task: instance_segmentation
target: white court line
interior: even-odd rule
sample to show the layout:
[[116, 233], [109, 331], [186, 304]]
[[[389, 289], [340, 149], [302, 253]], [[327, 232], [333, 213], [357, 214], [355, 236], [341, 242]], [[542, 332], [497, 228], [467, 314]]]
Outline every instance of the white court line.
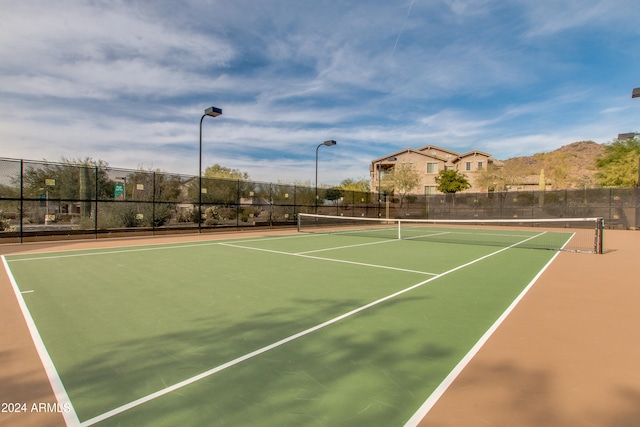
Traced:
[[[481, 233], [477, 233], [454, 231], [442, 231], [442, 232], [427, 234], [419, 236], [407, 237], [403, 237], [403, 240], [407, 240], [419, 238], [428, 238], [433, 236], [448, 235], [448, 234], [455, 235], [462, 235], [481, 236], [504, 237], [512, 237], [521, 238], [530, 237], [530, 234], [514, 234], [492, 233], [487, 233], [485, 232]], [[548, 233], [546, 231], [538, 234], [539, 235]]]
[[295, 253], [295, 255], [302, 255], [312, 253], [341, 249], [372, 245], [400, 241], [397, 239], [392, 239], [390, 240], [385, 240], [358, 244], [341, 246], [314, 250]]
[[292, 253], [280, 251], [237, 245], [228, 243], [219, 243], [222, 245], [237, 248], [249, 250], [265, 252], [278, 254], [298, 257], [332, 262], [356, 265], [361, 266], [383, 269], [405, 272], [434, 276], [436, 273], [413, 270], [376, 264], [371, 264], [353, 261], [321, 257], [306, 255], [303, 253]]
[[195, 247], [208, 246], [218, 244], [218, 242], [209, 242], [209, 243], [186, 245], [181, 245], [157, 247], [138, 247], [134, 249], [113, 250], [97, 252], [90, 252], [78, 254], [78, 253], [73, 254], [57, 255], [36, 257], [13, 259], [9, 260], [9, 262], [33, 261], [44, 260], [78, 257], [95, 256], [115, 254], [126, 253], [150, 251], [174, 249]]
[[28, 290], [26, 291], [22, 291], [19, 293], [24, 294], [33, 293], [36, 291], [32, 290]]
[[404, 427], [416, 427], [428, 413], [460, 374], [494, 333], [520, 302], [543, 273], [551, 264], [560, 253], [557, 252], [550, 260], [522, 291], [510, 305], [477, 342], [461, 360], [406, 423]]
[[404, 237], [403, 240], [408, 240], [422, 238], [427, 238], [431, 237], [444, 235], [448, 234], [452, 234], [449, 232], [441, 232], [437, 233], [433, 233], [424, 235], [409, 237]]
[[[38, 256], [21, 258], [8, 260], [8, 262], [33, 261], [77, 257], [94, 256], [148, 251], [177, 249], [218, 245], [222, 241], [207, 241], [209, 242], [184, 244], [157, 244], [138, 246], [134, 246], [133, 249], [122, 249], [128, 246], [121, 246], [111, 249], [121, 249], [119, 250], [112, 250], [95, 252], [79, 253], [75, 253], [67, 254], [67, 252], [74, 252], [92, 250], [90, 249], [79, 249], [64, 251], [52, 252], [56, 254], [65, 253], [62, 255]], [[239, 240], [228, 239], [238, 243], [273, 240], [292, 238], [308, 237], [312, 235], [286, 235], [275, 237], [266, 237], [262, 239]], [[48, 252], [41, 252], [33, 255], [44, 254]]]
[[[87, 427], [99, 422], [107, 419], [189, 385], [242, 362], [326, 327], [377, 305], [381, 303], [394, 298], [442, 277], [488, 258], [507, 250], [518, 244], [501, 249], [454, 268], [404, 289], [377, 300], [320, 324], [310, 328], [232, 360], [200, 374], [153, 393], [104, 413], [81, 423], [81, 427]], [[517, 243], [519, 244], [531, 239], [532, 237]]]
[[52, 388], [55, 396], [61, 408], [69, 408], [69, 411], [62, 411], [65, 422], [68, 427], [75, 427], [80, 425], [78, 417], [58, 373], [39, 333], [33, 319], [23, 298], [16, 281], [9, 267], [4, 254], [1, 258], [5, 269], [17, 299], [18, 303], [28, 327], [31, 336]]

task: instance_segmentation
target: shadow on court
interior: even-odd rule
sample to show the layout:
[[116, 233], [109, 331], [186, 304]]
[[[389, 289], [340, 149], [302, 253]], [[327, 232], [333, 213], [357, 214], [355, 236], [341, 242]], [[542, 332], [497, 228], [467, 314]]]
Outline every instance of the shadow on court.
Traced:
[[[98, 425], [176, 425], [245, 425], [396, 425], [404, 423], [424, 399], [426, 390], [441, 382], [442, 371], [450, 364], [454, 351], [427, 338], [421, 318], [413, 322], [393, 313], [404, 305], [424, 302], [425, 296], [388, 301], [376, 314], [374, 309], [357, 314], [347, 322], [335, 324], [297, 339], [108, 419]], [[215, 313], [201, 317], [188, 329], [175, 333], [164, 333], [160, 330], [139, 339], [120, 342], [95, 357], [60, 373], [82, 421], [187, 379], [360, 306], [361, 301], [320, 299], [298, 299], [297, 304], [306, 307], [306, 318], [292, 323], [290, 309], [284, 306], [264, 311], [234, 324], [222, 324]]]

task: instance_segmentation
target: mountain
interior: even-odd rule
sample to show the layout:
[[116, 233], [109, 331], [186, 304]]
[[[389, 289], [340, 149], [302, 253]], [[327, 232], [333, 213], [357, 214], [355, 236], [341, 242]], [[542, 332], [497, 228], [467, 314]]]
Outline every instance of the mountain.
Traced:
[[582, 141], [572, 143], [550, 152], [544, 153], [538, 153], [531, 156], [516, 157], [503, 161], [505, 173], [525, 183], [538, 183], [541, 170], [544, 170], [546, 180], [555, 189], [594, 187], [595, 181], [594, 176], [596, 172], [595, 160], [603, 154], [605, 145], [591, 141]]

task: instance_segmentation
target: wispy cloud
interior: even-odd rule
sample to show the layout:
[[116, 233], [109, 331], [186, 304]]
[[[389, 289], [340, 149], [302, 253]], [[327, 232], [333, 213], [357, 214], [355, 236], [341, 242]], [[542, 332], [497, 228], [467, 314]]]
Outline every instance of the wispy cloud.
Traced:
[[[628, 0], [562, 0], [553, 2], [537, 2], [521, 1], [521, 5], [525, 8], [530, 25], [529, 36], [541, 36], [550, 35], [572, 29], [579, 29], [583, 27], [590, 27], [593, 31], [597, 27], [604, 28], [619, 25], [625, 22], [629, 22], [629, 17], [636, 15], [637, 11], [637, 4]], [[629, 29], [637, 34], [639, 30], [636, 25], [635, 29]]]
[[[321, 181], [338, 182], [345, 178], [368, 176], [369, 160], [403, 148], [434, 144], [460, 151], [480, 149], [500, 158], [552, 149], [582, 138], [605, 142], [617, 133], [633, 130], [640, 107], [630, 108], [630, 89], [640, 84], [633, 72], [640, 57], [631, 47], [640, 43], [640, 29], [616, 23], [636, 13], [630, 1], [566, 0], [554, 2], [443, 0], [430, 3], [411, 0], [334, 3], [269, 0], [159, 2], [123, 1], [30, 0], [4, 3], [0, 35], [0, 141], [3, 157], [49, 159], [89, 157], [106, 159], [112, 166], [135, 167], [142, 164], [180, 173], [197, 174], [198, 121], [204, 109], [212, 104], [224, 109], [223, 117], [204, 120], [204, 161], [247, 170], [255, 180], [307, 180], [313, 175], [315, 146], [326, 139], [338, 139], [338, 146], [323, 151]], [[625, 66], [611, 66], [612, 57]]]

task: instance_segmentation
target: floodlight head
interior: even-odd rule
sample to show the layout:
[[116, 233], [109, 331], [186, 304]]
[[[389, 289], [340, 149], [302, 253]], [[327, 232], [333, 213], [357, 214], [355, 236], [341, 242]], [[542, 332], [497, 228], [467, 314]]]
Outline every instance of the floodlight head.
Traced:
[[204, 112], [205, 115], [213, 117], [216, 117], [222, 114], [222, 109], [218, 108], [212, 106], [212, 107], [207, 108]]
[[338, 143], [334, 140], [328, 140], [324, 142], [323, 145], [329, 146], [333, 146], [337, 144]]
[[634, 88], [632, 92], [632, 98], [636, 98], [640, 97], [640, 87], [638, 88]]

